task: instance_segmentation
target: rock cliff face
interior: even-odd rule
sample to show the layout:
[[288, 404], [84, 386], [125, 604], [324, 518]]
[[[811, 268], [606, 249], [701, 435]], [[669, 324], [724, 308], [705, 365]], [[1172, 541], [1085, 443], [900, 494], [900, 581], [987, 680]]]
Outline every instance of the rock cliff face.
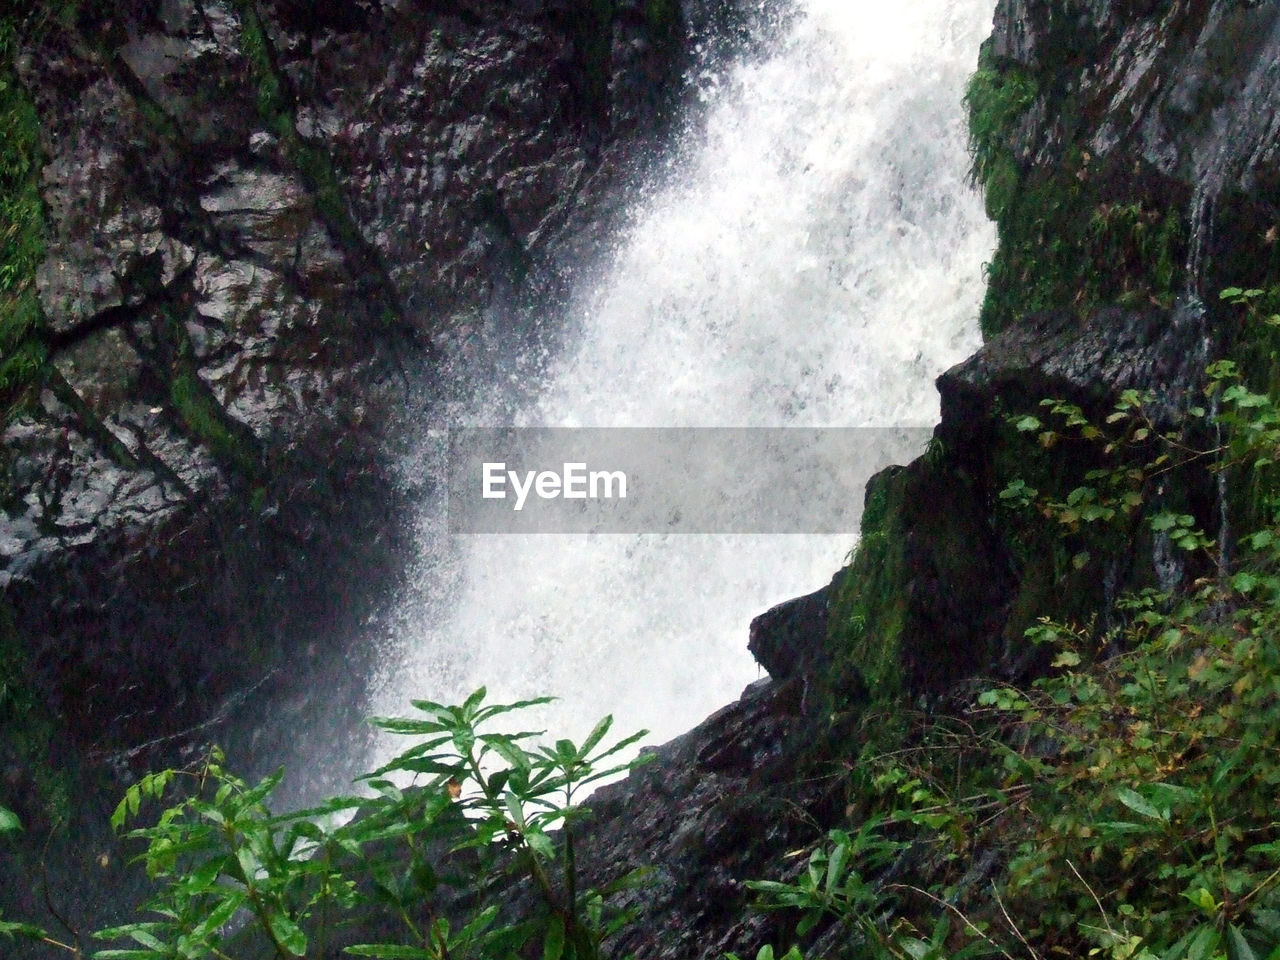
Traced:
[[[1072, 569], [1056, 536], [1018, 524], [997, 496], [1015, 478], [1066, 493], [1093, 467], [1057, 450], [1049, 460], [1007, 425], [1007, 414], [1033, 411], [1043, 397], [1063, 399], [1102, 414], [1125, 388], [1154, 391], [1157, 416], [1169, 419], [1185, 410], [1209, 360], [1228, 355], [1268, 376], [1253, 331], [1242, 337], [1238, 313], [1219, 303], [1218, 292], [1228, 286], [1268, 288], [1280, 275], [1275, 238], [1280, 212], [1275, 107], [1280, 100], [1280, 13], [1272, 5], [1240, 3], [1114, 5], [1001, 2], [968, 95], [975, 166], [1000, 237], [982, 316], [989, 341], [980, 353], [939, 380], [943, 408], [935, 455], [873, 483], [869, 496], [888, 506], [863, 534], [874, 545], [881, 530], [893, 531], [873, 570], [861, 556], [840, 590], [844, 641], [851, 642], [849, 616], [865, 619], [868, 642], [853, 644], [855, 659], [865, 659], [872, 678], [935, 691], [976, 670], [1022, 670], [1021, 633], [1039, 615], [1105, 616], [1118, 590], [1157, 581], [1161, 550], [1135, 521], [1123, 544], [1094, 544], [1088, 564]], [[1211, 530], [1221, 525], [1203, 478], [1179, 477], [1184, 506]], [[928, 511], [935, 496], [957, 501], [942, 519]]]
[[[0, 493], [5, 511], [0, 550], [7, 643], [25, 648], [29, 683], [48, 694], [69, 738], [102, 750], [200, 721], [247, 677], [280, 659], [279, 637], [290, 633], [338, 636], [377, 600], [357, 583], [395, 583], [402, 499], [382, 467], [408, 390], [430, 378], [433, 362], [491, 325], [495, 291], [519, 282], [530, 300], [554, 300], [567, 272], [609, 228], [611, 199], [650, 153], [680, 92], [688, 33], [731, 37], [730, 12], [623, 3], [355, 4], [329, 16], [295, 4], [173, 3], [39, 9], [17, 23], [16, 74], [39, 118], [46, 253], [33, 280], [41, 318], [24, 340], [47, 358], [32, 375], [7, 381]], [[513, 327], [501, 334], [512, 341], [552, 334]]]

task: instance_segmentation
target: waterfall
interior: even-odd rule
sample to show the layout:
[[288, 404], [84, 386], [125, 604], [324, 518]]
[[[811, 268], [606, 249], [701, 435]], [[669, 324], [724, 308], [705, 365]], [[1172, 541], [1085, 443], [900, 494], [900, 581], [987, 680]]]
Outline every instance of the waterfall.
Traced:
[[[740, 63], [707, 64], [697, 81], [706, 101], [669, 163], [636, 191], [628, 223], [603, 264], [582, 279], [562, 322], [573, 336], [559, 355], [520, 366], [536, 368], [537, 388], [511, 419], [518, 424], [556, 426], [931, 426], [939, 416], [933, 378], [979, 345], [976, 317], [995, 233], [969, 183], [962, 94], [991, 21], [992, 0], [903, 0], [897, 3], [804, 0], [765, 52]], [[410, 698], [456, 700], [483, 683], [495, 700], [549, 694], [562, 698], [541, 721], [558, 735], [580, 736], [597, 717], [612, 711], [622, 732], [647, 727], [654, 742], [685, 731], [761, 675], [746, 650], [748, 621], [769, 606], [827, 583], [853, 545], [853, 536], [745, 535], [449, 536], [436, 505], [419, 518], [419, 565], [395, 615], [382, 625], [383, 668], [371, 682], [377, 712], [404, 712]], [[427, 462], [449, 425], [495, 425], [508, 415], [490, 401], [495, 383], [467, 384], [466, 401], [424, 430], [422, 460]]]

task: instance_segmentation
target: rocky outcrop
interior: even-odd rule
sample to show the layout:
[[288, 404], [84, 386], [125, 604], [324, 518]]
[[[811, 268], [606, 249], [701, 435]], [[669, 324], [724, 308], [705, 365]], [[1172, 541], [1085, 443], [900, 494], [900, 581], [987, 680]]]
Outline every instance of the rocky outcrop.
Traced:
[[1275, 239], [1265, 239], [1277, 220], [1280, 163], [1273, 106], [1280, 92], [1275, 53], [1280, 46], [1280, 20], [1273, 5], [1231, 2], [1116, 5], [1099, 1], [1066, 7], [1034, 0], [1002, 0], [970, 99], [977, 172], [986, 186], [988, 206], [1000, 229], [1000, 249], [990, 268], [992, 281], [983, 314], [984, 328], [992, 332], [1014, 323], [1029, 310], [1155, 300], [1169, 306], [1180, 297], [1198, 293], [1212, 308], [1217, 290], [1226, 285], [1264, 286], [1280, 267]]
[[[1108, 624], [1112, 602], [1123, 590], [1158, 583], [1166, 589], [1199, 571], [1195, 563], [1174, 565], [1138, 515], [1124, 538], [1095, 542], [1086, 531], [1064, 538], [1010, 509], [999, 494], [1017, 480], [1064, 497], [1103, 462], [1087, 444], [1046, 453], [1034, 437], [1014, 431], [1009, 416], [1035, 413], [1045, 397], [1076, 404], [1100, 422], [1124, 390], [1151, 391], [1150, 411], [1158, 423], [1172, 424], [1195, 402], [1206, 364], [1229, 355], [1253, 375], [1271, 376], [1256, 344], [1266, 335], [1241, 323], [1240, 309], [1220, 302], [1218, 292], [1229, 285], [1271, 290], [1280, 278], [1275, 230], [1280, 226], [1280, 154], [1276, 150], [1275, 107], [1280, 100], [1280, 18], [1273, 6], [1238, 2], [1064, 6], [1027, 0], [1003, 0], [968, 93], [975, 169], [1000, 232], [982, 317], [988, 342], [977, 355], [939, 379], [943, 419], [927, 457], [872, 480], [859, 554], [838, 587], [831, 617], [833, 656], [848, 655], [883, 689], [938, 693], [974, 673], [1017, 673], [1033, 666], [1022, 632], [1042, 615]], [[1222, 527], [1223, 506], [1203, 475], [1188, 473], [1173, 484], [1180, 507], [1210, 531]], [[1168, 507], [1159, 496], [1148, 509]]]

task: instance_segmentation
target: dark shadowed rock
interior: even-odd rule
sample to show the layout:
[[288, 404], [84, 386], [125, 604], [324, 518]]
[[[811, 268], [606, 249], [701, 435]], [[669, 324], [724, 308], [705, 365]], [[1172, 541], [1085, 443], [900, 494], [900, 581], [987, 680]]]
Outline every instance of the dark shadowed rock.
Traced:
[[825, 587], [812, 594], [784, 602], [753, 619], [750, 625], [748, 648], [757, 661], [775, 680], [784, 681], [800, 674], [812, 674], [825, 665], [830, 587]]

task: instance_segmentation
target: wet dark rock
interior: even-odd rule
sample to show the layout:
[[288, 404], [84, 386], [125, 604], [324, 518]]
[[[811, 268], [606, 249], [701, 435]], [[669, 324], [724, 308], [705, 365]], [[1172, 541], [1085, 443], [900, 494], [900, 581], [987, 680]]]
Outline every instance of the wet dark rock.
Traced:
[[600, 788], [590, 797], [591, 819], [579, 829], [576, 850], [585, 885], [603, 885], [640, 867], [646, 870], [645, 882], [617, 897], [618, 906], [635, 910], [638, 918], [609, 942], [610, 955], [687, 960], [721, 958], [727, 950], [751, 956], [762, 943], [786, 938], [784, 923], [746, 908], [753, 895], [744, 884], [747, 880], [780, 875], [795, 866], [794, 849], [812, 838], [816, 826], [829, 822], [841, 807], [839, 778], [828, 775], [800, 777], [796, 759], [812, 741], [818, 718], [802, 708], [799, 676], [795, 682], [759, 681], [746, 689], [738, 701], [714, 714], [692, 731], [651, 751], [651, 759], [623, 781]]
[[942, 375], [938, 382], [944, 412], [939, 434], [947, 448], [977, 455], [981, 446], [974, 443], [974, 426], [989, 420], [1001, 406], [1014, 410], [1019, 403], [1034, 409], [1043, 398], [1062, 399], [1096, 411], [1105, 410], [1124, 390], [1153, 391], [1156, 399], [1154, 410], [1171, 420], [1195, 400], [1194, 388], [1203, 381], [1204, 367], [1211, 357], [1208, 331], [1201, 312], [1183, 305], [1174, 311], [1154, 307], [1138, 310], [1107, 306], [1084, 318], [1065, 312], [1030, 315], [983, 346], [975, 355]]
[[[366, 254], [387, 265], [412, 329], [435, 340], [448, 327], [450, 311], [485, 303], [503, 276], [538, 265], [544, 290], [564, 268], [555, 251], [564, 223], [638, 167], [628, 157], [656, 136], [678, 90], [682, 48], [654, 44], [618, 58], [619, 88], [607, 136], [587, 146], [575, 108], [574, 35], [550, 5], [484, 3], [441, 10], [371, 3], [321, 17], [284, 2], [261, 8], [280, 75], [296, 96], [296, 134], [334, 174], [304, 166], [265, 114], [242, 7], [171, 0], [157, 10], [122, 8], [113, 22], [47, 30], [20, 64], [43, 121], [49, 254], [38, 275], [53, 364], [71, 393], [45, 390], [4, 433], [4, 523], [0, 572], [19, 632], [93, 663], [79, 625], [90, 609], [173, 608], [160, 620], [188, 623], [175, 589], [215, 606], [248, 602], [222, 579], [179, 582], [125, 574], [93, 601], [65, 579], [73, 548], [109, 569], [145, 568], [136, 551], [219, 552], [215, 544], [183, 537], [180, 548], [159, 532], [164, 526], [209, 530], [202, 519], [211, 509], [237, 527], [317, 509], [299, 528], [279, 530], [280, 544], [350, 526], [386, 545], [396, 541], [393, 479], [380, 469], [408, 370], [424, 362], [370, 311], [363, 278], [351, 269]], [[371, 485], [372, 516], [302, 491], [342, 482], [349, 475]], [[309, 460], [327, 434], [355, 429], [336, 459]], [[167, 649], [172, 635], [152, 633], [142, 620], [130, 642]], [[23, 584], [37, 582], [60, 597], [56, 605], [25, 598]], [[644, 20], [620, 15], [612, 30], [634, 41]], [[360, 236], [340, 234], [346, 207]]]
[[[1274, 222], [1280, 195], [1275, 191], [1280, 163], [1280, 133], [1274, 105], [1280, 98], [1280, 13], [1274, 5], [1221, 0], [1192, 4], [1139, 3], [1119, 5], [1102, 0], [1067, 9], [1036, 0], [1000, 0], [989, 49], [997, 64], [1021, 69], [1037, 81], [1038, 98], [1017, 127], [1015, 152], [1022, 163], [1047, 170], [1064, 165], [1074, 170], [1073, 156], [1083, 150], [1091, 157], [1093, 177], [1133, 177], [1146, 168], [1192, 187], [1192, 193], [1222, 202], [1224, 209], [1185, 210], [1187, 218], [1233, 219], [1232, 206], [1261, 204]], [[1221, 261], [1229, 260], [1230, 239], [1206, 224], [1191, 222], [1191, 232], [1204, 230]]]
[[784, 681], [803, 674], [812, 675], [818, 673], [825, 654], [825, 640], [828, 630], [829, 586], [814, 593], [782, 603], [753, 619], [750, 626], [748, 648], [757, 661], [775, 680]]

